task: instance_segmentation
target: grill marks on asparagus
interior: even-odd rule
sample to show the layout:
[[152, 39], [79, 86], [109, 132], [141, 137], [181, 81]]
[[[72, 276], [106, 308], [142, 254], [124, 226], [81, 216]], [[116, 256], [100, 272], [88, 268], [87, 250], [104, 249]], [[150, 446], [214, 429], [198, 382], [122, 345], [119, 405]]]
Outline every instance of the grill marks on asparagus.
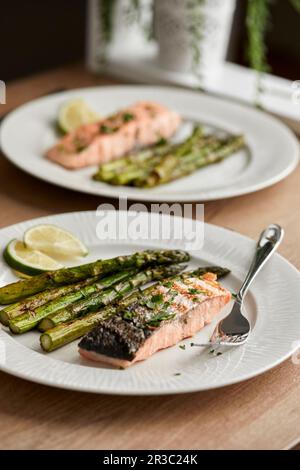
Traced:
[[142, 271], [128, 277], [125, 281], [115, 284], [112, 288], [104, 290], [102, 293], [95, 293], [75, 303], [64, 309], [64, 308], [55, 313], [49, 315], [44, 319], [39, 326], [40, 331], [45, 331], [62, 323], [68, 322], [81, 316], [83, 316], [90, 312], [99, 310], [101, 308], [119, 299], [121, 299], [132, 290], [146, 283], [150, 280], [159, 279], [164, 275], [170, 275], [175, 274], [181, 271], [183, 267], [176, 265], [170, 266], [166, 269], [158, 267], [154, 269]]
[[[149, 277], [154, 276], [160, 277], [161, 271], [165, 272], [163, 265], [152, 270], [137, 272], [137, 270], [125, 271], [112, 275], [93, 285], [76, 293], [75, 297], [82, 297], [77, 302], [73, 295], [70, 296], [76, 301], [72, 303], [69, 295], [37, 309], [33, 312], [28, 312], [14, 319], [9, 322], [9, 327], [12, 332], [16, 334], [22, 334], [34, 328], [41, 322], [40, 329], [43, 330], [61, 323], [66, 322], [92, 311], [94, 311], [124, 296], [131, 289], [143, 284]], [[180, 272], [181, 266], [170, 266], [167, 272], [172, 273]], [[122, 278], [126, 280], [116, 282]], [[47, 319], [44, 324], [41, 320]], [[90, 296], [86, 291], [90, 290]], [[69, 306], [64, 308], [65, 303]]]
[[[139, 301], [152, 292], [155, 286], [151, 286], [141, 292], [141, 286], [153, 280], [160, 280], [176, 276], [183, 270], [184, 266], [170, 263], [179, 263], [189, 260], [189, 256], [186, 252], [175, 250], [151, 250], [128, 256], [119, 257], [109, 260], [105, 260], [74, 268], [69, 268], [37, 276], [29, 281], [45, 287], [41, 291], [5, 308], [6, 314], [11, 314], [13, 319], [7, 318], [13, 332], [22, 333], [36, 326], [43, 317], [40, 325], [42, 330], [47, 330], [41, 337], [41, 346], [46, 351], [52, 351], [82, 336], [93, 329], [100, 321], [107, 320], [113, 316], [118, 315], [119, 311], [126, 309], [127, 313], [133, 310]], [[12, 298], [30, 290], [26, 281], [22, 281], [0, 289], [0, 295]], [[204, 267], [193, 271], [193, 276], [201, 276], [208, 272], [215, 272], [218, 277], [226, 275], [229, 271], [219, 267]], [[157, 323], [168, 318], [161, 312], [153, 317], [148, 326], [153, 329]], [[102, 277], [109, 267], [116, 272], [106, 277]], [[68, 283], [78, 277], [86, 276], [86, 278], [73, 284]], [[182, 273], [178, 279], [185, 280], [191, 273]], [[57, 288], [56, 282], [69, 282]], [[92, 273], [98, 272], [98, 276], [88, 277]], [[53, 281], [56, 287], [51, 289]]]
[[22, 334], [36, 327], [43, 318], [53, 315], [74, 304], [78, 303], [82, 299], [89, 298], [94, 295], [98, 295], [102, 291], [107, 292], [109, 288], [120, 281], [124, 280], [135, 274], [138, 270], [126, 270], [126, 271], [115, 273], [112, 275], [88, 284], [84, 282], [77, 284], [77, 288], [73, 291], [41, 306], [32, 311], [28, 311], [8, 322], [11, 331], [16, 334]]
[[107, 274], [130, 268], [136, 268], [141, 269], [147, 266], [156, 264], [161, 265], [184, 262], [189, 261], [189, 254], [180, 250], [145, 250], [147, 251], [138, 252], [132, 255], [122, 256], [114, 258], [96, 261], [96, 262], [70, 268], [65, 268], [41, 274], [30, 279], [16, 282], [0, 288], [0, 304], [4, 305], [13, 303], [48, 289], [70, 284], [78, 282], [94, 276], [101, 277]]
[[8, 326], [9, 321], [25, 313], [32, 312], [36, 309], [50, 302], [55, 302], [55, 298], [59, 301], [63, 296], [72, 295], [80, 291], [91, 284], [95, 283], [99, 279], [96, 277], [92, 277], [94, 278], [89, 278], [76, 284], [72, 284], [52, 289], [47, 289], [44, 291], [29, 297], [26, 299], [10, 305], [0, 311], [0, 321], [3, 325]]
[[123, 158], [121, 163], [116, 162], [115, 166], [111, 164], [102, 164], [93, 179], [103, 181], [110, 184], [121, 185], [131, 185], [139, 187], [148, 188], [173, 181], [189, 174], [202, 167], [219, 162], [231, 155], [245, 146], [245, 141], [243, 136], [231, 136], [221, 139], [213, 135], [203, 135], [202, 127], [196, 126], [193, 131], [192, 135], [181, 144], [160, 146], [160, 150], [155, 147], [144, 156], [146, 151], [142, 151], [133, 156], [133, 155]]

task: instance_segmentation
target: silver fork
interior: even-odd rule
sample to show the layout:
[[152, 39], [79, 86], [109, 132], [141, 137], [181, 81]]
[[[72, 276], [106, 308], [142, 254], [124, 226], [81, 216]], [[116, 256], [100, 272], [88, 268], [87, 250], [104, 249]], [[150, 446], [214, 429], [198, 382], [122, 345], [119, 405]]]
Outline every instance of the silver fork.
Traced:
[[278, 224], [272, 224], [263, 231], [258, 242], [254, 258], [248, 273], [237, 295], [232, 309], [229, 315], [218, 323], [209, 342], [200, 344], [191, 343], [195, 346], [210, 346], [212, 353], [218, 354], [222, 353], [222, 346], [224, 350], [229, 347], [244, 345], [247, 340], [251, 329], [248, 321], [242, 313], [243, 300], [250, 286], [254, 279], [271, 256], [276, 251], [282, 240], [284, 235], [284, 231]]

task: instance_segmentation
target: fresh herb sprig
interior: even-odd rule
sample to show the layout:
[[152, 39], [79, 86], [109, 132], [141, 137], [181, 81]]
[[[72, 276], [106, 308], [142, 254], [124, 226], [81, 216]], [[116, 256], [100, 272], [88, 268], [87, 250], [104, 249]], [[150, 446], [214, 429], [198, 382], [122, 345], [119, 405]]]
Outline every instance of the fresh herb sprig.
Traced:
[[246, 22], [248, 34], [248, 57], [250, 65], [253, 69], [259, 72], [265, 72], [268, 70], [267, 57], [266, 59], [267, 51], [265, 41], [265, 37], [269, 22], [269, 14], [270, 0], [252, 0], [248, 2], [247, 15]]

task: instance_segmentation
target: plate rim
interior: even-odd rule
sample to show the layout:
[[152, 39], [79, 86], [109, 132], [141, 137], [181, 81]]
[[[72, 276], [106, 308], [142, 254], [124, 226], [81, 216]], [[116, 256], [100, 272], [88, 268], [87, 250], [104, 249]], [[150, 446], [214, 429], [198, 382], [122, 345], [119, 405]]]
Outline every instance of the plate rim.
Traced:
[[[42, 378], [37, 375], [30, 375], [14, 370], [0, 363], [0, 370], [17, 377], [36, 383], [57, 388], [90, 393], [126, 396], [149, 396], [181, 394], [188, 393], [192, 393], [220, 388], [232, 385], [258, 376], [274, 368], [286, 360], [299, 348], [296, 344], [284, 355], [271, 363], [267, 366], [262, 366], [251, 373], [245, 373], [234, 379], [224, 382], [224, 379], [219, 383], [203, 387], [199, 384], [192, 386], [190, 385], [186, 388], [181, 387], [177, 389], [151, 389], [153, 390], [139, 388], [138, 391], [128, 390], [113, 390], [108, 387], [99, 389], [94, 388], [90, 385], [82, 384], [80, 386], [70, 383], [63, 383], [59, 382], [53, 383], [50, 378]], [[56, 214], [29, 219], [0, 229], [0, 233], [7, 230], [16, 228], [24, 223], [34, 223], [46, 219], [58, 217], [71, 216], [80, 217], [81, 214], [94, 215], [95, 211], [80, 211], [68, 212], [60, 214]], [[252, 239], [236, 231], [215, 225], [216, 224], [205, 223], [205, 226], [209, 226], [214, 231], [228, 234], [230, 233], [248, 243], [255, 243]], [[278, 253], [275, 253], [275, 256], [283, 263], [300, 279], [300, 272], [291, 262]], [[17, 349], [29, 349], [24, 345], [15, 341], [3, 329], [0, 333], [1, 340], [7, 340], [8, 343], [14, 342]], [[75, 365], [78, 367], [87, 367], [83, 365]]]
[[178, 197], [177, 193], [171, 194], [156, 194], [155, 192], [149, 193], [143, 190], [139, 192], [123, 194], [116, 194], [116, 186], [111, 187], [108, 185], [99, 186], [99, 190], [95, 190], [91, 187], [80, 188], [78, 184], [73, 182], [71, 178], [67, 178], [62, 182], [56, 180], [48, 177], [46, 173], [41, 174], [34, 166], [30, 169], [23, 166], [21, 161], [5, 151], [4, 137], [3, 137], [6, 126], [10, 119], [17, 113], [38, 102], [47, 101], [66, 95], [70, 95], [80, 92], [95, 92], [121, 90], [133, 90], [137, 88], [150, 90], [153, 89], [159, 90], [178, 91], [189, 94], [193, 94], [201, 99], [207, 100], [216, 103], [221, 103], [234, 108], [252, 114], [260, 115], [281, 128], [289, 137], [291, 144], [294, 148], [293, 156], [287, 166], [277, 174], [259, 183], [253, 183], [248, 187], [233, 189], [219, 189], [210, 191], [208, 190], [206, 195], [193, 198], [190, 194], [181, 194], [179, 200], [183, 202], [216, 201], [215, 200], [227, 199], [253, 193], [272, 186], [280, 182], [292, 173], [298, 166], [300, 159], [300, 152], [299, 143], [294, 133], [286, 124], [276, 117], [262, 110], [239, 103], [218, 97], [198, 92], [192, 89], [178, 88], [172, 85], [168, 86], [160, 85], [125, 84], [123, 85], [108, 85], [89, 87], [81, 87], [63, 91], [36, 98], [25, 103], [19, 106], [8, 113], [3, 120], [0, 126], [0, 148], [4, 156], [19, 169], [32, 176], [55, 186], [85, 194], [89, 194], [100, 197], [102, 196], [116, 199], [119, 198], [126, 198], [129, 200], [149, 202], [178, 202]]

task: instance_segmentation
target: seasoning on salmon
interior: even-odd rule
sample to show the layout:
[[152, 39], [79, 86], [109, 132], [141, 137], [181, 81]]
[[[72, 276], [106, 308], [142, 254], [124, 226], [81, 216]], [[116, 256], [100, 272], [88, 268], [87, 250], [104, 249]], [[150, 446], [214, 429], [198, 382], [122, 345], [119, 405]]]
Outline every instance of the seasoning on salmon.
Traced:
[[69, 169], [77, 169], [100, 164], [119, 158], [136, 147], [150, 145], [154, 144], [162, 138], [168, 139], [175, 133], [181, 122], [181, 118], [179, 114], [159, 104], [151, 102], [139, 102], [107, 118], [95, 123], [82, 125], [77, 129], [63, 137], [59, 142], [46, 153], [47, 158]]
[[210, 323], [221, 310], [231, 300], [231, 293], [216, 281], [216, 274], [208, 273], [200, 277], [183, 277], [162, 282], [155, 286], [150, 294], [141, 298], [138, 302], [123, 310], [111, 318], [101, 322], [79, 342], [79, 351], [81, 355], [88, 359], [107, 363], [117, 367], [125, 368], [138, 361], [145, 360], [159, 350], [172, 346], [185, 338], [192, 336], [205, 326]]

